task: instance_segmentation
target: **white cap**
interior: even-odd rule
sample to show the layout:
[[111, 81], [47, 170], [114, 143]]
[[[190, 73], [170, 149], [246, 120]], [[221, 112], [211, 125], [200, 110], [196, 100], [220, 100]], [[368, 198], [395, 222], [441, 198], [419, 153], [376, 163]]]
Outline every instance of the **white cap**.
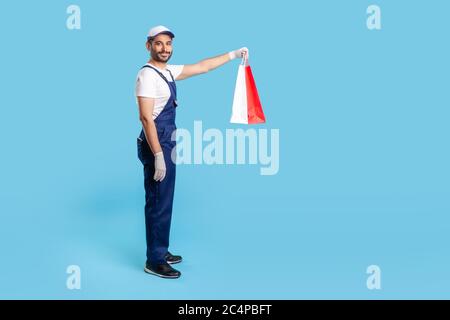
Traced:
[[164, 26], [160, 25], [158, 26], [156, 26], [150, 29], [148, 34], [148, 38], [153, 38], [160, 34], [167, 34], [173, 38], [175, 37], [175, 36], [171, 30]]

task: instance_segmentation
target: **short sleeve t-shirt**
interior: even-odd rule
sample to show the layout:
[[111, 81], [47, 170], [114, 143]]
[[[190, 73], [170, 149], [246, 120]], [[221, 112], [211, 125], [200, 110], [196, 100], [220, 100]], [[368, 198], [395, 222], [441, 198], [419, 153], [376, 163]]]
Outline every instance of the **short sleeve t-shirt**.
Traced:
[[[153, 120], [160, 114], [170, 98], [170, 90], [164, 79], [154, 70], [150, 68], [142, 68], [138, 73], [136, 81], [135, 93], [136, 97], [143, 97], [154, 98], [155, 102], [153, 112]], [[178, 76], [183, 72], [184, 65], [166, 65], [166, 70], [160, 69], [149, 63], [146, 64], [156, 69], [164, 75], [169, 82], [172, 82], [172, 78], [168, 70], [172, 73], [173, 78], [176, 80]]]

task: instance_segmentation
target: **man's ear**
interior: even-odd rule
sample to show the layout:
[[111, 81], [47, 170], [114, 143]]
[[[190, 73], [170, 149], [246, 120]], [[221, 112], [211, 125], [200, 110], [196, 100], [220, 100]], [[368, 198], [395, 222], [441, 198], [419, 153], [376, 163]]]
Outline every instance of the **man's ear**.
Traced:
[[149, 52], [151, 49], [151, 45], [149, 41], [146, 42], [146, 47]]

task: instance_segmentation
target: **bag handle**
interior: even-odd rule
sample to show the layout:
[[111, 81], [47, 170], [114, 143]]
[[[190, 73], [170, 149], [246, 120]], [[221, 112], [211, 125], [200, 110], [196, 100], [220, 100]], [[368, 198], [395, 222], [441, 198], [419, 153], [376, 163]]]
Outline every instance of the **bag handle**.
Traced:
[[248, 53], [244, 54], [241, 61], [241, 65], [246, 66], [248, 66], [248, 59], [247, 54]]

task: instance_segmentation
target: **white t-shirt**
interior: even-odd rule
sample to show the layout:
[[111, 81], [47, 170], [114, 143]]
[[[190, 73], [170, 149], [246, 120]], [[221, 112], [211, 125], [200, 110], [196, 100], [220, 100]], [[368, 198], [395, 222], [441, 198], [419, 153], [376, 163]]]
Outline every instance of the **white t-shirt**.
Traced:
[[[136, 97], [143, 97], [154, 98], [155, 102], [153, 112], [153, 120], [160, 114], [170, 97], [170, 90], [167, 83], [165, 81], [155, 70], [145, 67], [138, 72], [136, 82], [135, 93]], [[184, 65], [167, 65], [166, 69], [170, 70], [174, 79], [176, 80], [178, 76], [182, 73]], [[172, 82], [172, 78], [167, 70], [160, 69], [148, 63], [145, 65], [149, 65], [156, 69], [164, 75], [169, 82]]]

